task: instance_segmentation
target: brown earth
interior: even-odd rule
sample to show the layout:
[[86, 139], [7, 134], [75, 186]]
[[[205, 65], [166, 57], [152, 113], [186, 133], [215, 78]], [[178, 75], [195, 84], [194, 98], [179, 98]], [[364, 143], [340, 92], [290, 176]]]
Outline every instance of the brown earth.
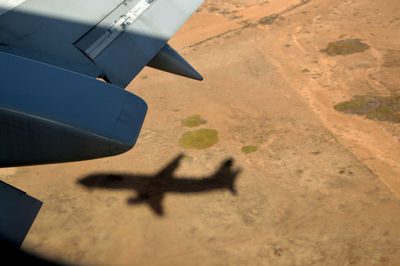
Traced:
[[[350, 0], [346, 1], [318, 0], [301, 1], [297, 0], [227, 0], [211, 1], [207, 0], [170, 42], [205, 76], [202, 83], [146, 68], [127, 88], [147, 101], [149, 110], [142, 132], [134, 149], [120, 156], [83, 162], [31, 167], [1, 169], [1, 179], [45, 202], [22, 248], [51, 258], [75, 264], [90, 265], [379, 265], [400, 265], [400, 143], [400, 127], [398, 123], [370, 119], [366, 117], [339, 112], [333, 107], [358, 95], [378, 97], [398, 96], [400, 85], [400, 28], [399, 1]], [[153, 177], [181, 152], [185, 155], [175, 173], [177, 178], [189, 178], [193, 181], [212, 175], [226, 159], [233, 159], [233, 169], [240, 170], [236, 184], [237, 196], [224, 189], [198, 193], [167, 193], [163, 201], [165, 215], [159, 216], [145, 204], [126, 204], [135, 194], [134, 190], [88, 189], [78, 184], [78, 180], [94, 173], [109, 173]], [[207, 149], [184, 149], [178, 143], [184, 132], [210, 128], [218, 132], [218, 142]], [[345, 43], [368, 45], [334, 56], [325, 52], [330, 48]], [[185, 127], [184, 119], [195, 115], [201, 120], [196, 128]]]

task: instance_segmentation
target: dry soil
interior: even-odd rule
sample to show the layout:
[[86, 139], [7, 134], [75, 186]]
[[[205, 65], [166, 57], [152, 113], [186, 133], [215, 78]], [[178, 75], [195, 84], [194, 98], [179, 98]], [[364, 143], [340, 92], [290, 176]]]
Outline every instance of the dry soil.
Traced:
[[[358, 96], [379, 97], [397, 97], [400, 89], [400, 2], [391, 0], [306, 0], [207, 0], [170, 42], [205, 78], [199, 82], [146, 68], [127, 89], [141, 97], [149, 104], [149, 111], [135, 148], [120, 156], [82, 162], [30, 167], [0, 169], [0, 178], [45, 202], [23, 245], [25, 249], [50, 258], [74, 264], [89, 265], [376, 265], [400, 265], [400, 125], [394, 121], [337, 111], [334, 106]], [[232, 160], [231, 172], [239, 171], [235, 185], [237, 195], [223, 189], [189, 193], [176, 192], [166, 193], [162, 201], [163, 215], [157, 214], [146, 204], [130, 204], [136, 192], [133, 188], [117, 189], [89, 189], [79, 184], [78, 180], [94, 174], [126, 175], [131, 179], [163, 177], [160, 170], [180, 154], [184, 154], [172, 177], [191, 180], [191, 184], [213, 175], [225, 160]], [[203, 132], [216, 132], [216, 136], [206, 136], [196, 140], [206, 142], [205, 149], [185, 149], [180, 140], [187, 131]], [[396, 114], [394, 107], [380, 105], [376, 112]], [[201, 121], [188, 128], [184, 122], [193, 115]]]

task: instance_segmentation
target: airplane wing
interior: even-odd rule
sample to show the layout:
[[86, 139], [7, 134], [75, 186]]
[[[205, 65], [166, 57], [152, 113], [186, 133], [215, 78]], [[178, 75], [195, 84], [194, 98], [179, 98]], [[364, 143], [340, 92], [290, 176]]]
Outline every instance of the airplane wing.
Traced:
[[204, 0], [84, 0], [0, 0], [0, 51], [17, 55], [43, 62], [96, 78], [100, 77], [124, 89], [129, 83], [146, 65], [166, 71], [196, 79], [201, 80], [200, 74], [195, 70], [166, 43]]
[[[0, 167], [73, 161], [89, 159], [115, 155], [126, 151], [133, 147], [139, 134], [148, 107], [143, 100], [124, 89], [129, 83], [146, 65], [199, 80], [203, 79], [167, 42], [187, 19], [199, 6], [204, 0], [4, 0], [0, 1]], [[103, 78], [106, 82], [99, 81], [95, 78]]]
[[0, 180], [0, 249], [2, 242], [17, 247], [21, 246], [35, 219], [42, 205], [42, 202], [28, 195], [24, 192]]

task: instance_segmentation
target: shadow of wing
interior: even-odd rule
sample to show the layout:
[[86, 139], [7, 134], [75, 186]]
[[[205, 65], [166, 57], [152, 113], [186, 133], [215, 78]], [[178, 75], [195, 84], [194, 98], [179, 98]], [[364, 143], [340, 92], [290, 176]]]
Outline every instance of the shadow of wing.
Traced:
[[179, 166], [181, 159], [182, 161], [183, 155], [184, 154], [179, 154], [179, 155], [163, 168], [155, 177], [159, 179], [172, 178], [173, 173]]
[[139, 192], [138, 196], [134, 198], [129, 198], [127, 202], [129, 203], [127, 204], [139, 204], [146, 203], [149, 205], [153, 212], [160, 216], [164, 215], [164, 210], [162, 205], [162, 201], [164, 197], [164, 193], [162, 192]]
[[149, 200], [149, 204], [151, 208], [157, 215], [162, 216], [164, 214], [164, 210], [162, 204], [163, 195], [158, 195], [160, 196], [150, 198]]

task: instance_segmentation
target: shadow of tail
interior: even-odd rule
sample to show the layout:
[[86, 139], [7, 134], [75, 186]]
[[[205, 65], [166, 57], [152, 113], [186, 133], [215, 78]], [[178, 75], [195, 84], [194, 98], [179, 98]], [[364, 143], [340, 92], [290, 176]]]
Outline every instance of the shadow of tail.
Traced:
[[238, 193], [236, 188], [235, 185], [236, 178], [237, 176], [240, 172], [240, 170], [237, 170], [234, 176], [233, 175], [231, 179], [230, 179], [227, 187], [229, 190], [233, 195], [237, 195]]
[[235, 186], [235, 183], [238, 176], [241, 171], [241, 169], [234, 169], [232, 168], [233, 164], [233, 159], [229, 159], [225, 161], [224, 161], [220, 168], [217, 172], [214, 177], [217, 186], [228, 189], [233, 195], [237, 195], [237, 190]]

